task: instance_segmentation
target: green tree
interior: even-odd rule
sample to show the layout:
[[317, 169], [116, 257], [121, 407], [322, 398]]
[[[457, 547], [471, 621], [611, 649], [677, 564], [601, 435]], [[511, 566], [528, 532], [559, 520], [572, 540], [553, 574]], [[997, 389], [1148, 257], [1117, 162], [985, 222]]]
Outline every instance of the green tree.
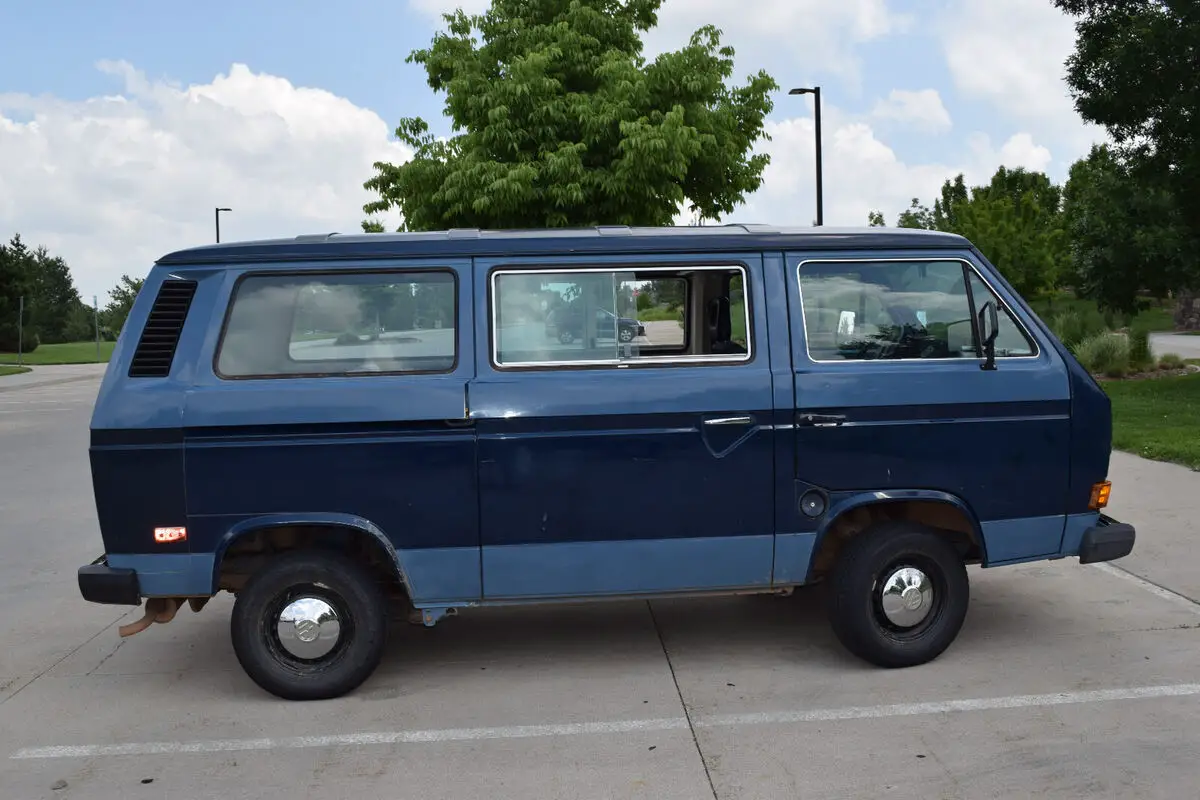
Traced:
[[1168, 0], [1052, 0], [1057, 8], [1076, 18], [1076, 48], [1066, 62], [1066, 79], [1079, 113], [1085, 120], [1104, 126], [1117, 145], [1121, 157], [1137, 159], [1137, 174], [1154, 174], [1156, 191], [1167, 191], [1179, 205], [1181, 217], [1193, 238], [1200, 240], [1200, 76], [1200, 9], [1195, 2]]
[[1145, 291], [1160, 297], [1187, 283], [1199, 253], [1170, 191], [1160, 184], [1156, 185], [1149, 171], [1138, 174], [1137, 167], [1108, 146], [1096, 145], [1086, 157], [1072, 165], [1064, 192], [1064, 216], [1072, 266], [1081, 295], [1095, 299], [1102, 307], [1130, 315], [1138, 310], [1139, 293]]
[[871, 227], [885, 227], [886, 224], [883, 213], [877, 210], [872, 210], [868, 212], [868, 225]]
[[[31, 254], [19, 235], [14, 234], [8, 244], [0, 244], [0, 352], [17, 352], [19, 342], [24, 352], [30, 352], [38, 346], [38, 339], [34, 330], [29, 325], [29, 307], [31, 303], [33, 290], [30, 279], [29, 263]], [[21, 315], [22, 297], [25, 305], [23, 320]]]
[[109, 301], [101, 312], [100, 321], [106, 338], [115, 338], [119, 335], [132, 308], [134, 302], [143, 287], [144, 280], [140, 278], [135, 279], [127, 275], [122, 275], [117, 285], [108, 293]]
[[963, 235], [976, 245], [1021, 294], [1032, 297], [1056, 286], [1065, 273], [1069, 260], [1062, 214], [1062, 190], [1041, 173], [1028, 171], [1022, 168], [1010, 169], [1001, 166], [986, 185], [968, 187], [962, 174], [945, 181], [931, 209], [915, 197], [909, 208], [899, 214], [898, 227], [945, 231]]
[[[83, 304], [66, 262], [60, 257], [50, 255], [45, 247], [40, 246], [28, 255], [27, 264], [32, 298], [29, 321], [43, 343], [58, 343], [76, 340], [81, 331], [76, 323], [84, 309]], [[89, 331], [83, 334], [84, 338], [88, 338]]]
[[[422, 118], [403, 118], [395, 134], [415, 151], [405, 164], [375, 163], [376, 174], [363, 185], [380, 196], [363, 207], [369, 216], [397, 208], [407, 229], [588, 226], [598, 224], [669, 225], [684, 204], [705, 219], [721, 219], [760, 186], [768, 155], [751, 153], [773, 104], [769, 94], [778, 84], [762, 70], [741, 86], [729, 86], [734, 54], [711, 25], [696, 30], [686, 47], [645, 61], [640, 35], [654, 27], [662, 0], [494, 0], [485, 14], [469, 16], [460, 11], [444, 16], [449, 30], [436, 34], [429, 48], [413, 51], [406, 60], [424, 66], [430, 88], [445, 94], [445, 111], [455, 132], [447, 141], [435, 138]], [[367, 220], [364, 230], [380, 230], [376, 220]]]

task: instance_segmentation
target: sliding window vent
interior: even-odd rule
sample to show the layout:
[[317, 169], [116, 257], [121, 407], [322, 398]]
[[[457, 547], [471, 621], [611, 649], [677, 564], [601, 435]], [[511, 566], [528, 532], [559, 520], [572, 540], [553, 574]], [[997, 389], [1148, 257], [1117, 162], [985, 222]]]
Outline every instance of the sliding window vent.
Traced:
[[181, 331], [187, 316], [197, 285], [196, 281], [168, 280], [161, 285], [133, 357], [128, 375], [133, 378], [168, 377]]

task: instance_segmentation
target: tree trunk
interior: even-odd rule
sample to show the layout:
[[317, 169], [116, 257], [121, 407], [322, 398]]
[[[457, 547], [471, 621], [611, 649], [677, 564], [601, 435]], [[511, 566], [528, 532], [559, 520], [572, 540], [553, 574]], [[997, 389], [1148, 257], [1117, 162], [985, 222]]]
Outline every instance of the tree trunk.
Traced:
[[1177, 304], [1174, 319], [1176, 330], [1193, 331], [1200, 331], [1200, 294], [1194, 291], [1181, 291], [1178, 295]]

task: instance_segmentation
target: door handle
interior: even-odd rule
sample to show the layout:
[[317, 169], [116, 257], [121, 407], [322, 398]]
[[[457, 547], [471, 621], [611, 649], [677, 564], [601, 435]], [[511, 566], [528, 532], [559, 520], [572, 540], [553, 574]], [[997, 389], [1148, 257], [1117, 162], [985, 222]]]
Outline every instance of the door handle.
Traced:
[[798, 417], [797, 422], [798, 426], [811, 427], [831, 427], [838, 426], [846, 421], [846, 415], [807, 414], [803, 414]]
[[704, 420], [704, 424], [709, 426], [728, 425], [748, 425], [753, 423], [753, 418], [747, 414], [740, 416], [734, 416], [713, 418]]

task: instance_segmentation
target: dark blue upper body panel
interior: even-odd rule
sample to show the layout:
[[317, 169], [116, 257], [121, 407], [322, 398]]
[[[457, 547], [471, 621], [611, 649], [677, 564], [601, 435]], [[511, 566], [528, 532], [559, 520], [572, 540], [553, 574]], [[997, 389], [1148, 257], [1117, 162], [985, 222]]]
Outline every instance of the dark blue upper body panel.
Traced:
[[[108, 552], [214, 555], [257, 524], [351, 519], [386, 538], [424, 602], [757, 586], [800, 581], [832, 515], [855, 504], [904, 497], [946, 502], [965, 511], [999, 563], [1058, 553], [1069, 516], [1086, 514], [1091, 485], [1105, 477], [1112, 436], [1105, 394], [1013, 289], [965, 239], [949, 234], [897, 229], [780, 229], [737, 225], [693, 228], [411, 233], [312, 237], [200, 247], [169, 254], [151, 272], [116, 346], [92, 416], [92, 461], [101, 528]], [[685, 271], [729, 266], [744, 277], [746, 355], [744, 359], [602, 366], [498, 364], [493, 276], [541, 269]], [[382, 271], [439, 272], [453, 278], [453, 357], [432, 370], [375, 374], [225, 375], [217, 367], [234, 297], [249, 275], [329, 274]], [[798, 281], [806, 262], [872, 260], [954, 261], [978, 273], [1036, 343], [1036, 353], [981, 371], [978, 359], [830, 361], [812, 357]], [[162, 285], [181, 281], [195, 286], [168, 370], [155, 378], [129, 378]], [[189, 542], [156, 548], [147, 537], [153, 526], [187, 526]], [[824, 493], [830, 512], [815, 519], [801, 512], [801, 498], [812, 489]], [[839, 427], [806, 426], [813, 414], [840, 417]]]

